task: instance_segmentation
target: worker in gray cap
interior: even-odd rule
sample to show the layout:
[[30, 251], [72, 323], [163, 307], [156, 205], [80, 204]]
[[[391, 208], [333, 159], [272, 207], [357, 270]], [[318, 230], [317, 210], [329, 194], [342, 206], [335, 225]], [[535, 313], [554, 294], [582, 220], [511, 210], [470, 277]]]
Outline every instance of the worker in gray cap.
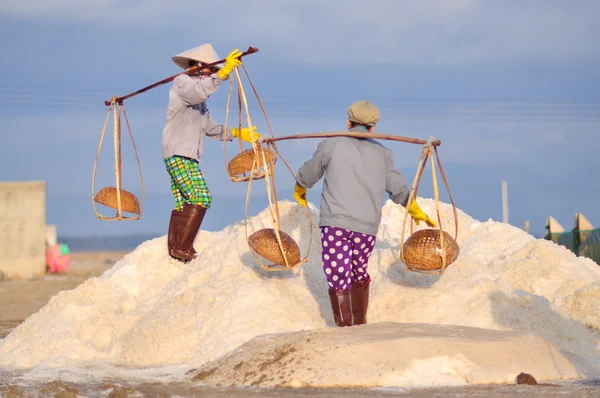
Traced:
[[[423, 221], [432, 227], [436, 225], [418, 206], [415, 200], [408, 206], [409, 191], [405, 177], [394, 167], [394, 157], [391, 151], [372, 138], [339, 136], [322, 140], [312, 158], [303, 164], [297, 172], [294, 196], [299, 204], [306, 206], [306, 189], [312, 187], [324, 176], [320, 207], [320, 221], [323, 269], [328, 283], [328, 290], [335, 323], [339, 327], [365, 324], [369, 297], [369, 286], [371, 278], [367, 270], [369, 258], [375, 245], [377, 231], [381, 221], [382, 206], [386, 192], [394, 203], [405, 206], [415, 222]], [[350, 133], [372, 133], [380, 118], [379, 109], [368, 101], [357, 101], [349, 107], [347, 125]]]

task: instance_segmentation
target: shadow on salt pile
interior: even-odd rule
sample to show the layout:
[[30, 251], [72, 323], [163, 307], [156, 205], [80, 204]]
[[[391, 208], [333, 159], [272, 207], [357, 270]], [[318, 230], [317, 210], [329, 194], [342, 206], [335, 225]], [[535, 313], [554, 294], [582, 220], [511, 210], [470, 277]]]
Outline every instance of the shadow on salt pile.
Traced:
[[438, 282], [439, 282], [443, 275], [433, 274], [424, 274], [408, 270], [407, 266], [402, 262], [392, 263], [387, 269], [386, 276], [390, 281], [399, 286], [417, 289], [428, 289], [433, 287]]
[[[240, 258], [242, 262], [255, 272], [256, 275], [263, 279], [289, 279], [297, 277], [296, 272], [298, 268], [286, 270], [274, 271], [263, 270], [260, 265], [250, 251], [250, 249], [246, 249], [247, 251], [241, 254]], [[259, 257], [264, 264], [269, 264], [269, 261]]]
[[[327, 293], [328, 287], [326, 280], [323, 278], [320, 283], [314, 283], [310, 277], [310, 269], [309, 272], [304, 272], [304, 275], [306, 286], [315, 301], [318, 305], [320, 317], [323, 319], [328, 327], [336, 328], [331, 307], [330, 300]], [[312, 266], [316, 268], [314, 263], [305, 265], [307, 269]], [[322, 272], [320, 265], [316, 271], [317, 272]]]
[[[564, 315], [553, 309], [548, 299], [519, 289], [513, 291], [514, 296], [510, 296], [503, 292], [497, 291], [489, 295], [492, 308], [492, 315], [496, 323], [509, 329], [528, 334], [540, 336], [555, 344], [559, 348], [562, 355], [570, 361], [584, 378], [589, 379], [596, 377], [600, 372], [600, 363], [587, 358], [600, 358], [600, 351], [596, 348], [600, 338], [600, 331], [580, 321]], [[573, 338], [574, 334], [578, 338]], [[568, 351], [565, 347], [569, 347]]]
[[324, 277], [320, 279], [321, 269], [320, 262], [311, 260], [299, 267], [294, 269], [278, 271], [271, 271], [263, 270], [257, 262], [253, 255], [248, 251], [241, 255], [242, 262], [250, 267], [254, 271], [256, 275], [265, 280], [274, 279], [278, 280], [291, 279], [299, 277], [303, 277], [307, 288], [317, 305], [318, 305], [320, 317], [324, 320], [326, 325], [330, 327], [336, 327], [333, 317], [327, 293], [328, 286]]

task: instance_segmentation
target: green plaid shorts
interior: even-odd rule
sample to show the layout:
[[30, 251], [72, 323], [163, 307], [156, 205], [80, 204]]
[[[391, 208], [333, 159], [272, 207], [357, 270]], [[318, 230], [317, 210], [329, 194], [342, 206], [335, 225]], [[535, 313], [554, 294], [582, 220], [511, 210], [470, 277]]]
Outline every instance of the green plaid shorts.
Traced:
[[173, 156], [164, 160], [168, 172], [171, 178], [171, 187], [175, 202], [175, 210], [182, 211], [184, 203], [189, 203], [201, 206], [208, 209], [211, 205], [212, 201], [212, 197], [197, 161], [189, 158], [177, 156]]

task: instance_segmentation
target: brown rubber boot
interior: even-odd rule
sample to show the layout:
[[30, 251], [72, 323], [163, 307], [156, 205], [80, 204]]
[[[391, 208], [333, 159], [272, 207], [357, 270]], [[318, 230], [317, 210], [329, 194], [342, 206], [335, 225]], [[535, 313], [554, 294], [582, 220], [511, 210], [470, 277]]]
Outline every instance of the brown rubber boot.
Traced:
[[369, 297], [369, 286], [371, 281], [370, 277], [364, 280], [353, 282], [353, 283], [350, 289], [351, 295], [351, 302], [353, 318], [353, 325], [357, 325], [366, 324], [367, 322], [366, 316], [368, 307]]
[[192, 216], [190, 212], [197, 210], [202, 212], [199, 223], [200, 223], [195, 233], [193, 238], [186, 247], [181, 247], [186, 251], [194, 258], [196, 258], [196, 252], [193, 246], [194, 240], [197, 233], [202, 222], [207, 209], [203, 207], [195, 205], [189, 204], [184, 204], [183, 211], [182, 209], [183, 215], [183, 219], [188, 219]]
[[175, 246], [177, 239], [179, 226], [183, 217], [183, 211], [172, 210], [169, 224], [168, 237], [168, 251], [169, 255], [172, 255], [172, 251]]
[[350, 293], [350, 289], [336, 289], [330, 288], [328, 289], [332, 309], [335, 323], [339, 327], [352, 326], [352, 315]]
[[206, 213], [207, 209], [201, 206], [185, 203], [183, 211], [183, 218], [178, 229], [178, 235], [176, 243], [172, 251], [172, 256], [180, 261], [187, 262], [196, 258], [196, 253], [193, 247], [193, 243]]

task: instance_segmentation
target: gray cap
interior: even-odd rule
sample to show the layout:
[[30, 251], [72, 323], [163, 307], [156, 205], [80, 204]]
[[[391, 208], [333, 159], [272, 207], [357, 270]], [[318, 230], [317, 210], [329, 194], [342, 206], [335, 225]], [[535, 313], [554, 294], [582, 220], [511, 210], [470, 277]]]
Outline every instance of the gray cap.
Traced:
[[357, 101], [351, 105], [348, 109], [347, 113], [350, 120], [356, 123], [370, 126], [374, 126], [378, 122], [380, 118], [380, 114], [377, 108], [372, 104], [368, 101]]

